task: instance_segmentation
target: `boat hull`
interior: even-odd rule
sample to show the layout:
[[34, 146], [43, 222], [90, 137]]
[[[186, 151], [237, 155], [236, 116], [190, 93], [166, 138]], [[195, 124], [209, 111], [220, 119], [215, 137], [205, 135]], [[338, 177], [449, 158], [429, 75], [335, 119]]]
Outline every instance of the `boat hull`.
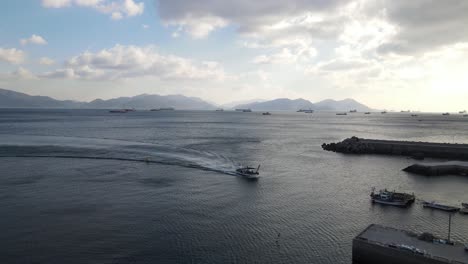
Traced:
[[242, 177], [247, 179], [250, 180], [256, 180], [260, 177], [259, 176], [258, 174], [246, 174], [237, 172], [237, 175], [242, 176]]
[[400, 207], [405, 207], [409, 206], [410, 203], [411, 205], [411, 201], [387, 201], [376, 199], [371, 199], [373, 203], [379, 203], [379, 204], [395, 206]]
[[429, 208], [443, 211], [450, 212], [456, 212], [460, 210], [460, 208], [455, 207], [447, 206], [436, 204], [427, 203], [423, 203], [423, 207], [425, 208]]

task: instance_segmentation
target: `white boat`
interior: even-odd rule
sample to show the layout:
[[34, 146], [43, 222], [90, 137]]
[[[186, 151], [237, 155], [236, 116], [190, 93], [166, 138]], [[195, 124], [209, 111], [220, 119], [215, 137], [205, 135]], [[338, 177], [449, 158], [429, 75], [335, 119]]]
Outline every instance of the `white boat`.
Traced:
[[243, 167], [236, 169], [236, 173], [241, 176], [245, 177], [247, 179], [253, 179], [251, 180], [258, 179], [259, 177], [259, 172], [260, 164], [257, 168], [251, 167], [245, 166], [247, 167]]

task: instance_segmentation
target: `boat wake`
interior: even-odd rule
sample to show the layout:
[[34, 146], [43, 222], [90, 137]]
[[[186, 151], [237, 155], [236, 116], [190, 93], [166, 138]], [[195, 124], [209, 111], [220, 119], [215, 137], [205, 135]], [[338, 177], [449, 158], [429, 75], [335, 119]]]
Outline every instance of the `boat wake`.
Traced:
[[236, 175], [236, 164], [229, 158], [217, 153], [187, 148], [176, 147], [165, 145], [106, 139], [75, 138], [71, 137], [12, 136], [5, 136], [0, 139], [0, 157], [9, 157], [54, 158], [87, 159], [110, 160], [140, 162], [179, 166], [184, 167], [217, 172], [230, 175]]

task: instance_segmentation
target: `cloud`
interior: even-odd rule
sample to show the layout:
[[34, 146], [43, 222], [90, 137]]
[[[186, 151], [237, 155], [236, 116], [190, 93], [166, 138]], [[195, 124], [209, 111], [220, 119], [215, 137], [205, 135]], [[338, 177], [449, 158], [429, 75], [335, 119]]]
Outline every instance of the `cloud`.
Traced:
[[184, 32], [196, 38], [206, 37], [215, 30], [229, 26], [233, 26], [242, 37], [250, 38], [247, 47], [270, 47], [275, 46], [281, 48], [294, 45], [311, 45], [320, 40], [326, 40], [338, 42], [343, 41], [343, 37], [353, 37], [350, 30], [361, 28], [365, 31], [351, 31], [363, 42], [367, 44], [367, 48], [371, 48], [380, 54], [396, 53], [401, 54], [416, 54], [449, 45], [468, 41], [468, 36], [465, 29], [468, 24], [468, 2], [464, 0], [452, 0], [444, 1], [424, 0], [404, 1], [382, 0], [375, 1], [367, 0], [292, 0], [288, 1], [274, 0], [253, 1], [248, 0], [230, 1], [206, 0], [193, 1], [175, 0], [159, 0], [159, 13], [164, 24], [175, 27], [176, 33]]
[[95, 53], [89, 52], [85, 52], [66, 61], [63, 68], [54, 71], [41, 74], [41, 77], [48, 78], [65, 78], [76, 79], [99, 80], [107, 80], [128, 79], [140, 77], [154, 77], [163, 80], [221, 80], [227, 77], [223, 70], [218, 63], [210, 61], [195, 62], [189, 59], [171, 55], [160, 54], [153, 46], [142, 47], [117, 45], [112, 48], [99, 51]]
[[8, 49], [0, 47], [0, 61], [5, 61], [14, 64], [19, 64], [25, 61], [26, 55], [24, 51], [13, 48]]
[[53, 8], [60, 8], [70, 6], [72, 1], [70, 0], [42, 0], [42, 4], [44, 7]]
[[286, 1], [276, 0], [252, 1], [248, 0], [230, 1], [202, 0], [196, 2], [179, 0], [160, 0], [158, 9], [163, 23], [167, 26], [174, 27], [173, 37], [177, 37], [183, 32], [195, 38], [204, 38], [216, 30], [230, 26], [235, 28], [239, 36], [243, 39], [242, 46], [249, 48], [264, 49], [269, 51], [252, 59], [254, 63], [270, 64], [283, 63], [287, 61], [306, 60], [317, 54], [316, 42], [326, 40], [332, 40], [338, 36], [346, 24], [347, 20], [345, 9], [350, 0], [294, 0]]
[[21, 45], [33, 44], [40, 45], [46, 45], [47, 43], [47, 41], [42, 37], [38, 35], [33, 34], [30, 38], [21, 39], [20, 41]]
[[24, 79], [37, 79], [37, 77], [31, 72], [27, 69], [22, 67], [20, 67], [15, 71], [11, 73], [12, 77]]
[[142, 28], [145, 29], [151, 28], [150, 27], [150, 26], [146, 24], [142, 24]]
[[39, 63], [42, 65], [52, 65], [56, 62], [55, 61], [47, 57], [42, 57], [39, 59]]
[[133, 0], [120, 0], [116, 1], [106, 0], [42, 0], [42, 6], [48, 8], [61, 8], [73, 6], [85, 7], [94, 9], [101, 13], [110, 15], [111, 19], [116, 20], [121, 19], [125, 17], [131, 17], [141, 15], [144, 11], [144, 2], [136, 2]]
[[312, 58], [316, 56], [317, 52], [312, 46], [310, 48], [302, 50], [297, 50], [293, 51], [287, 48], [283, 48], [280, 52], [269, 55], [260, 55], [255, 57], [252, 62], [256, 64], [289, 64], [298, 62], [302, 58]]
[[398, 1], [383, 0], [372, 2], [368, 8], [368, 12], [373, 13], [377, 10], [385, 9], [385, 17], [388, 22], [396, 26], [398, 32], [387, 42], [382, 44], [378, 49], [379, 52], [385, 54], [390, 52], [402, 54], [415, 54], [432, 50], [447, 45], [468, 41], [468, 35], [465, 29], [468, 24], [468, 2], [463, 0], [434, 1], [428, 0]]

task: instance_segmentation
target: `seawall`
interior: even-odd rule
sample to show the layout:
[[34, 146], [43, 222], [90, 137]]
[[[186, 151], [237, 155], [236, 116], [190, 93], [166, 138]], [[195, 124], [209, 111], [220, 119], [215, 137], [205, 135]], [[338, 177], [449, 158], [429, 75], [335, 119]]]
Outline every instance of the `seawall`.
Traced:
[[428, 176], [449, 175], [461, 175], [465, 176], [468, 175], [468, 162], [452, 161], [447, 162], [429, 163], [417, 163], [403, 169], [404, 171], [412, 173], [424, 175]]
[[352, 260], [353, 264], [373, 264], [377, 263], [382, 264], [444, 264], [452, 263], [463, 264], [468, 264], [468, 253], [465, 252], [463, 245], [455, 242], [451, 244], [434, 242], [432, 239], [426, 239], [433, 236], [429, 234], [425, 236], [420, 234], [419, 235], [408, 231], [400, 230], [393, 228], [372, 224], [353, 239], [352, 248]]
[[409, 156], [422, 159], [422, 158], [427, 157], [447, 159], [468, 160], [468, 144], [456, 144], [440, 143], [422, 142], [400, 141], [385, 140], [365, 139], [356, 137], [352, 137], [337, 143], [321, 144], [324, 150], [342, 153], [357, 154], [375, 154], [396, 155]]

